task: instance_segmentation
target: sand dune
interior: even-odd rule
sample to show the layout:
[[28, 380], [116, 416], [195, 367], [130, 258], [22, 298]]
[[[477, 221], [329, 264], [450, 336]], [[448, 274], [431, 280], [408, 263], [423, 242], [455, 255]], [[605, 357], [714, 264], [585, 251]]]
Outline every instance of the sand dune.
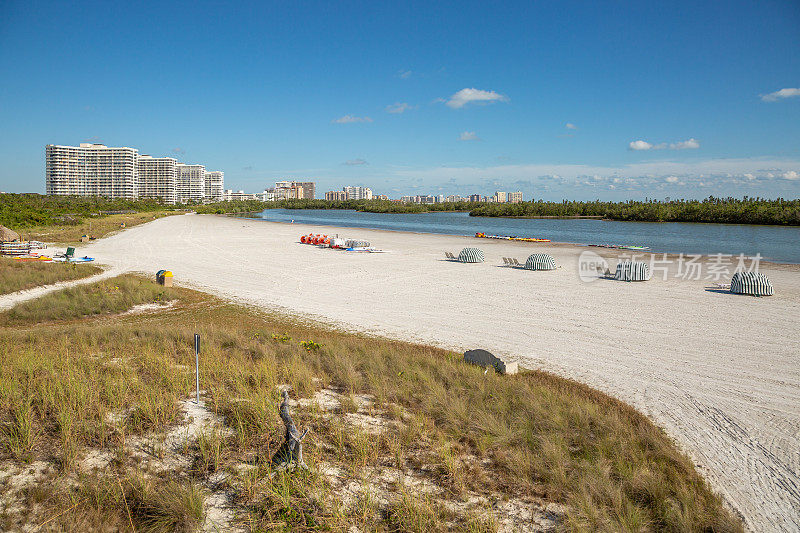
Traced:
[[[762, 266], [776, 288], [776, 296], [758, 299], [705, 290], [710, 282], [668, 278], [633, 284], [604, 280], [586, 283], [577, 278], [577, 257], [586, 247], [492, 241], [463, 237], [290, 225], [211, 216], [190, 215], [163, 218], [81, 248], [116, 271], [135, 270], [153, 274], [162, 267], [173, 271], [177, 282], [250, 304], [298, 313], [347, 328], [461, 350], [480, 346], [519, 361], [523, 367], [541, 368], [588, 383], [635, 406], [664, 428], [692, 457], [712, 484], [743, 517], [751, 529], [761, 531], [795, 531], [800, 529], [800, 283], [800, 267], [770, 264]], [[364, 238], [391, 254], [359, 254], [325, 250], [296, 243], [299, 236], [310, 231]], [[551, 253], [562, 268], [548, 273], [501, 268], [501, 256], [513, 256], [522, 261], [534, 250]], [[470, 265], [444, 261], [443, 251], [457, 252], [465, 245], [476, 245], [486, 251], [487, 263]], [[614, 268], [616, 253], [604, 250]]]

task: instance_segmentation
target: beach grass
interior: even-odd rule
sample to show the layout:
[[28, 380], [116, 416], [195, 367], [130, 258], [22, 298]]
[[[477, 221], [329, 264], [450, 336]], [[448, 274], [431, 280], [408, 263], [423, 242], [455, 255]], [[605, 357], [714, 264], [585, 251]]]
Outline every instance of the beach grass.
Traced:
[[[742, 531], [741, 525], [665, 433], [631, 407], [585, 385], [536, 370], [505, 377], [462, 362], [461, 355], [433, 347], [358, 335], [230, 304], [204, 294], [176, 287], [168, 295], [179, 302], [167, 312], [122, 315], [110, 321], [107, 314], [156, 298], [161, 288], [137, 276], [125, 276], [86, 287], [80, 294], [59, 294], [18, 316], [23, 329], [4, 318], [0, 336], [0, 461], [19, 466], [44, 461], [54, 464], [54, 489], [39, 497], [51, 506], [74, 507], [51, 521], [53, 527], [94, 523], [102, 517], [120, 529], [192, 528], [202, 520], [202, 497], [214, 487], [211, 477], [225, 471], [238, 523], [250, 531], [293, 530], [346, 530], [352, 525], [371, 531], [496, 531], [503, 511], [459, 508], [468, 495], [484, 495], [488, 501], [522, 500], [559, 505], [558, 529], [577, 531]], [[197, 332], [202, 338], [201, 379], [206, 407], [225, 422], [220, 431], [204, 433], [182, 452], [191, 459], [189, 468], [166, 475], [133, 475], [148, 470], [131, 454], [133, 440], [172, 429], [180, 420], [180, 402], [191, 396], [194, 386], [193, 336]], [[264, 462], [281, 444], [284, 430], [277, 411], [280, 388], [289, 386], [293, 398], [309, 398], [323, 389], [341, 391], [341, 406], [331, 414], [311, 406], [294, 408], [295, 422], [312, 431], [304, 444], [309, 471], [278, 472]], [[394, 499], [382, 502], [372, 471], [420, 471], [445, 494], [434, 497], [403, 481], [393, 487]], [[82, 461], [89, 450], [105, 450], [115, 454], [103, 478], [84, 477]], [[342, 505], [343, 491], [321, 472], [332, 466], [358, 486], [355, 505]], [[377, 416], [388, 429], [376, 432], [352, 426], [346, 418], [361, 414]], [[109, 303], [108, 287], [120, 287], [127, 296]], [[148, 461], [157, 461], [165, 452], [155, 440]], [[26, 520], [36, 524], [46, 518], [30, 506]], [[372, 402], [365, 412], [362, 398], [366, 393]]]
[[124, 275], [111, 279], [103, 280], [96, 283], [76, 286], [49, 293], [40, 298], [24, 301], [0, 315], [0, 324], [11, 325], [27, 325], [56, 320], [66, 320], [95, 315], [106, 315], [123, 312], [137, 305], [166, 303], [174, 298], [172, 289], [161, 286], [152, 281], [133, 275]]
[[153, 221], [155, 219], [183, 213], [179, 211], [165, 210], [161, 211], [148, 211], [133, 213], [108, 215], [101, 217], [89, 217], [77, 219], [77, 224], [64, 224], [40, 226], [35, 226], [19, 229], [18, 232], [27, 240], [37, 240], [50, 243], [65, 244], [75, 244], [80, 246], [80, 240], [83, 235], [97, 238], [101, 238], [122, 229]]
[[79, 279], [101, 272], [102, 268], [91, 264], [77, 264], [30, 261], [19, 261], [6, 257], [0, 257], [0, 294], [6, 294], [64, 281]]

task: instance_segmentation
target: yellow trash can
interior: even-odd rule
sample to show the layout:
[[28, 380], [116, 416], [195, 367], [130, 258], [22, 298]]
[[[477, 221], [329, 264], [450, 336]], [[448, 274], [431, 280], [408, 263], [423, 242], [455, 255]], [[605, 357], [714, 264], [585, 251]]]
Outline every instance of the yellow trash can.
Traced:
[[157, 283], [163, 286], [168, 287], [173, 287], [173, 275], [171, 271], [163, 270], [159, 270], [156, 275], [156, 279]]

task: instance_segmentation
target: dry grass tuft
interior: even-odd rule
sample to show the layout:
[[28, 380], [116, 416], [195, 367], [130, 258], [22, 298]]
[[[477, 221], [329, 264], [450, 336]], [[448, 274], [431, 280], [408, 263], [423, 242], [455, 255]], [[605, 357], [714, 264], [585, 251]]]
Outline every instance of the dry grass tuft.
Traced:
[[0, 294], [6, 294], [64, 281], [79, 279], [99, 273], [103, 270], [94, 264], [75, 264], [32, 261], [19, 261], [6, 257], [0, 257]]

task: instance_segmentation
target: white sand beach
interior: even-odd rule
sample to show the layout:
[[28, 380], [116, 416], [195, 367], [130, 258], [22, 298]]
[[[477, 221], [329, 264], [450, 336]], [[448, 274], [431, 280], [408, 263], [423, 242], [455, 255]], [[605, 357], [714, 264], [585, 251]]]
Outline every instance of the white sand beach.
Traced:
[[[89, 254], [118, 272], [172, 270], [176, 282], [249, 304], [300, 314], [349, 329], [457, 349], [484, 348], [519, 362], [522, 367], [544, 369], [594, 386], [636, 407], [662, 427], [688, 452], [717, 491], [743, 516], [748, 527], [757, 531], [798, 531], [800, 525], [800, 266], [761, 264], [777, 291], [774, 297], [756, 298], [706, 290], [711, 281], [670, 278], [635, 284], [602, 279], [586, 284], [577, 275], [578, 255], [588, 248], [569, 245], [517, 243], [464, 237], [285, 224], [212, 216], [187, 215], [163, 218], [78, 248], [78, 255]], [[297, 243], [300, 235], [311, 232], [362, 238], [391, 253], [364, 254], [327, 250]], [[502, 267], [502, 256], [523, 260], [535, 250], [552, 254], [561, 268], [546, 273]], [[445, 262], [443, 251], [457, 252], [466, 245], [483, 248], [487, 261], [479, 265]], [[603, 255], [616, 258], [617, 251], [601, 251]]]

